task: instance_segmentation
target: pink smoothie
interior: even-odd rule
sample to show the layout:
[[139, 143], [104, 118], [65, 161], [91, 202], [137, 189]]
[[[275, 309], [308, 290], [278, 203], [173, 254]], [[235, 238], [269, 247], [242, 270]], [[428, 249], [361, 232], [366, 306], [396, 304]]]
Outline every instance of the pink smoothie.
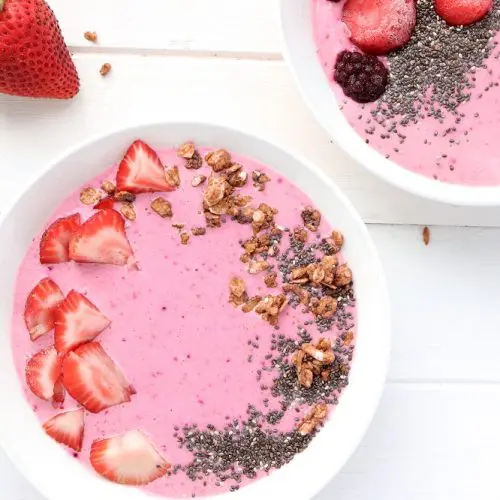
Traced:
[[[496, 52], [488, 58], [484, 68], [478, 68], [474, 74], [475, 84], [470, 101], [460, 104], [458, 109], [464, 116], [457, 124], [455, 115], [446, 115], [442, 123], [431, 117], [419, 118], [418, 123], [410, 123], [399, 130], [406, 137], [403, 143], [396, 134], [390, 134], [372, 118], [370, 112], [378, 107], [376, 103], [362, 105], [345, 97], [341, 88], [333, 81], [333, 70], [338, 53], [344, 49], [355, 50], [354, 45], [350, 41], [347, 27], [341, 20], [342, 2], [336, 3], [326, 0], [311, 0], [315, 41], [319, 58], [336, 97], [349, 123], [371, 146], [403, 167], [416, 173], [444, 182], [478, 186], [500, 185], [500, 143], [497, 132], [500, 121], [500, 94], [498, 86], [488, 88], [492, 82], [498, 82], [500, 78], [500, 68]], [[498, 33], [490, 43], [494, 44], [500, 41]]]
[[[158, 195], [139, 195], [135, 203], [138, 220], [127, 223], [127, 234], [139, 263], [139, 270], [103, 265], [67, 263], [48, 267], [39, 264], [38, 251], [40, 234], [34, 239], [20, 267], [16, 289], [12, 329], [13, 353], [19, 376], [23, 381], [26, 359], [54, 341], [50, 333], [32, 344], [23, 321], [23, 310], [28, 293], [41, 278], [51, 277], [66, 294], [72, 289], [83, 292], [113, 323], [96, 339], [119, 365], [137, 392], [130, 402], [95, 415], [87, 413], [83, 451], [76, 457], [84, 464], [89, 464], [89, 448], [94, 440], [138, 428], [143, 430], [170, 463], [182, 466], [194, 460], [192, 452], [180, 446], [177, 437], [186, 425], [223, 427], [234, 420], [246, 420], [248, 404], [266, 412], [280, 408], [280, 400], [270, 395], [270, 386], [277, 375], [276, 370], [262, 371], [268, 364], [271, 340], [281, 334], [297, 339], [297, 328], [312, 318], [310, 314], [304, 314], [300, 308], [288, 307], [281, 316], [278, 331], [255, 313], [245, 314], [228, 303], [228, 283], [231, 276], [241, 276], [246, 282], [250, 295], [280, 293], [265, 286], [262, 275], [248, 275], [240, 259], [242, 251], [239, 241], [251, 237], [251, 227], [228, 220], [221, 228], [208, 229], [205, 236], [192, 236], [188, 245], [180, 245], [179, 232], [171, 223], [184, 223], [188, 232], [191, 227], [205, 225], [201, 209], [203, 187], [191, 187], [191, 180], [196, 174], [210, 175], [207, 165], [198, 170], [186, 170], [174, 150], [165, 150], [160, 155], [165, 165], [179, 164], [182, 185], [177, 191], [164, 195], [172, 202], [173, 219], [162, 219], [150, 210], [150, 201]], [[310, 202], [304, 193], [276, 172], [250, 159], [233, 155], [233, 160], [242, 164], [249, 173], [256, 169], [267, 173], [271, 179], [264, 192], [258, 192], [250, 182], [241, 192], [253, 195], [255, 202], [266, 202], [280, 211], [275, 220], [280, 226], [293, 228], [301, 223], [300, 211]], [[222, 483], [210, 475], [194, 482], [181, 470], [143, 487], [149, 492], [175, 497], [203, 496], [227, 491], [234, 482]], [[48, 222], [78, 211], [84, 219], [90, 216], [93, 210], [80, 204], [79, 192], [74, 192], [62, 202]], [[281, 432], [293, 432], [298, 422], [311, 408], [297, 402], [275, 427]], [[40, 400], [26, 389], [26, 396], [42, 423], [56, 413], [51, 404]], [[354, 321], [349, 319], [342, 327], [335, 326], [323, 334], [333, 340], [353, 326]], [[113, 166], [88, 184], [97, 188], [104, 179], [114, 180], [117, 166]], [[314, 340], [320, 336], [316, 323], [306, 327]], [[332, 231], [324, 217], [318, 232], [325, 235]], [[67, 397], [64, 409], [74, 409], [78, 404]], [[354, 305], [348, 304], [349, 318], [355, 317]], [[251, 479], [242, 476], [240, 487]], [[287, 246], [289, 236], [285, 234], [282, 245]]]

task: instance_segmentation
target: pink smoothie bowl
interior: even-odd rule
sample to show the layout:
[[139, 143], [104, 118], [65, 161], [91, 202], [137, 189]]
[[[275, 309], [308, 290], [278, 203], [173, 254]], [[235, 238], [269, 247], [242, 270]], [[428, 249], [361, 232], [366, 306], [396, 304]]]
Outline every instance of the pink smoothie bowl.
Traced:
[[69, 456], [64, 449], [47, 436], [23, 394], [23, 381], [17, 377], [11, 350], [10, 327], [17, 270], [32, 239], [44, 226], [51, 213], [66, 196], [114, 162], [133, 140], [141, 138], [157, 148], [170, 148], [190, 140], [201, 146], [218, 146], [255, 159], [275, 169], [302, 189], [314, 202], [323, 215], [345, 234], [345, 255], [354, 273], [358, 312], [358, 337], [348, 386], [344, 391], [337, 407], [323, 429], [304, 452], [296, 456], [289, 464], [237, 492], [221, 495], [235, 500], [276, 499], [305, 500], [313, 498], [340, 470], [359, 444], [373, 417], [383, 390], [389, 361], [390, 341], [390, 309], [385, 281], [376, 250], [364, 224], [349, 202], [332, 181], [315, 166], [262, 139], [228, 128], [208, 124], [175, 122], [151, 124], [129, 128], [94, 138], [69, 150], [44, 169], [24, 189], [10, 208], [4, 211], [0, 220], [0, 240], [6, 243], [0, 247], [0, 259], [3, 271], [0, 289], [0, 322], [3, 348], [0, 352], [0, 382], [4, 403], [0, 416], [0, 445], [20, 471], [47, 500], [81, 500], [96, 499], [145, 500], [152, 497], [141, 490], [108, 482]]
[[336, 143], [358, 163], [383, 180], [401, 189], [422, 197], [453, 205], [476, 206], [500, 206], [500, 186], [476, 186], [438, 181], [413, 172], [402, 167], [373, 148], [352, 128], [339, 106], [339, 103], [319, 59], [314, 38], [311, 0], [281, 0], [281, 18], [284, 43], [284, 52], [285, 58], [305, 101], [321, 125]]

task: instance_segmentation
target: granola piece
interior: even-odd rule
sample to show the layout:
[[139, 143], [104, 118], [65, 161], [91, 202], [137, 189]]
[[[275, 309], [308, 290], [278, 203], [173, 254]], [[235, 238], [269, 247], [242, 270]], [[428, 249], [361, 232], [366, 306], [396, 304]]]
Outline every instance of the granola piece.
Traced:
[[206, 228], [204, 227], [193, 227], [191, 230], [191, 231], [194, 236], [198, 236], [205, 235], [206, 233]]
[[303, 220], [305, 227], [311, 231], [314, 232], [318, 230], [321, 220], [321, 216], [320, 212], [316, 209], [314, 209], [310, 206], [306, 206], [302, 212], [301, 211], [301, 216]]
[[106, 63], [102, 65], [100, 71], [101, 76], [105, 77], [106, 76], [110, 73], [112, 68], [111, 64], [107, 63]]
[[253, 207], [244, 207], [240, 209], [239, 209], [238, 213], [236, 216], [236, 221], [241, 224], [251, 224], [253, 221], [253, 217], [255, 210]]
[[265, 260], [251, 260], [247, 265], [247, 270], [250, 274], [254, 275], [266, 271], [271, 267], [270, 263]]
[[255, 169], [252, 173], [253, 186], [259, 190], [260, 191], [264, 191], [266, 183], [270, 181], [271, 180], [266, 174], [261, 172]]
[[318, 427], [324, 423], [328, 414], [328, 408], [327, 404], [323, 403], [317, 403], [311, 410], [302, 420], [297, 427], [297, 431], [303, 436], [308, 435], [315, 431]]
[[204, 202], [208, 208], [215, 206], [223, 200], [225, 195], [227, 192], [227, 182], [224, 177], [216, 176], [211, 175], [208, 181], [208, 186], [204, 194]]
[[115, 201], [122, 202], [126, 202], [133, 203], [136, 199], [136, 195], [132, 193], [125, 191], [121, 191], [116, 193], [115, 192], [114, 199]]
[[335, 273], [333, 282], [335, 286], [345, 286], [351, 284], [353, 278], [351, 270], [347, 264], [343, 264], [338, 266]]
[[251, 298], [244, 304], [243, 305], [241, 310], [245, 313], [251, 312], [257, 305], [262, 299], [261, 296], [255, 296]]
[[254, 212], [252, 220], [252, 226], [255, 234], [274, 225], [274, 216], [279, 212], [275, 209], [264, 203], [261, 203], [258, 208]]
[[293, 231], [293, 238], [297, 241], [302, 243], [306, 243], [308, 240], [308, 233], [305, 228], [301, 226], [297, 226]]
[[180, 177], [179, 170], [177, 166], [173, 166], [165, 170], [165, 177], [167, 181], [171, 186], [178, 187], [180, 186]]
[[203, 165], [203, 159], [197, 150], [195, 152], [192, 158], [186, 160], [185, 165], [186, 169], [192, 169], [196, 170], [201, 168]]
[[309, 356], [325, 365], [332, 364], [335, 358], [333, 350], [331, 346], [331, 342], [325, 338], [321, 338], [318, 342], [316, 346], [310, 343], [306, 343], [302, 344], [301, 349], [307, 356]]
[[423, 241], [426, 246], [429, 245], [430, 239], [430, 230], [428, 226], [425, 226], [422, 231]]
[[229, 184], [234, 187], [242, 187], [246, 185], [248, 178], [248, 173], [242, 170], [240, 170], [232, 174], [227, 177]]
[[338, 253], [342, 248], [344, 244], [344, 238], [343, 234], [339, 231], [337, 230], [333, 230], [329, 238], [327, 238], [327, 241], [334, 250], [334, 253]]
[[180, 235], [181, 244], [186, 245], [188, 244], [190, 237], [190, 235], [186, 232], [181, 232]]
[[172, 227], [173, 227], [179, 230], [180, 232], [185, 226], [185, 224], [181, 223], [172, 223]]
[[354, 333], [351, 331], [347, 331], [342, 337], [344, 347], [345, 346], [350, 346], [354, 338]]
[[[158, 197], [153, 200], [150, 205], [153, 211], [157, 213], [161, 218], [172, 217], [173, 214], [171, 203], [167, 200], [161, 197]], [[180, 230], [185, 226], [181, 225]]]
[[229, 290], [230, 294], [229, 297], [229, 301], [234, 307], [238, 307], [248, 301], [248, 295], [246, 291], [246, 284], [241, 278], [237, 277], [232, 277], [229, 283]]
[[282, 294], [278, 295], [267, 295], [259, 302], [255, 308], [255, 312], [261, 316], [261, 318], [268, 322], [273, 326], [277, 325], [279, 320], [279, 315], [284, 309], [288, 303], [288, 300], [286, 296]]
[[325, 296], [320, 299], [316, 298], [311, 299], [309, 306], [311, 311], [315, 316], [327, 319], [331, 318], [335, 313], [337, 309], [337, 300], [330, 296]]
[[209, 153], [205, 156], [205, 160], [210, 167], [212, 167], [214, 172], [219, 172], [228, 168], [232, 166], [231, 156], [229, 152], [223, 149], [220, 149]]
[[264, 282], [268, 288], [275, 288], [278, 286], [277, 279], [277, 273], [273, 271], [267, 274], [264, 278]]
[[308, 305], [310, 300], [310, 295], [308, 291], [299, 284], [285, 283], [282, 288], [285, 292], [294, 294], [298, 299], [300, 303], [304, 305]]
[[245, 253], [240, 256], [240, 261], [245, 264], [250, 262], [251, 258], [251, 256], [247, 253]]
[[84, 38], [88, 41], [95, 43], [97, 42], [97, 33], [95, 32], [88, 31], [84, 33]]
[[136, 214], [135, 209], [133, 204], [129, 202], [122, 202], [120, 206], [120, 211], [123, 216], [128, 220], [135, 221], [136, 219]]
[[116, 191], [116, 187], [114, 183], [110, 181], [106, 180], [101, 183], [101, 188], [104, 192], [110, 196], [114, 196], [114, 195]]
[[199, 186], [205, 182], [207, 178], [203, 175], [198, 175], [192, 178], [191, 184], [194, 188], [195, 187]]
[[80, 202], [86, 205], [95, 205], [101, 200], [102, 196], [100, 192], [96, 189], [91, 187], [88, 187], [83, 189], [80, 193]]
[[298, 350], [291, 356], [292, 363], [295, 367], [299, 383], [306, 388], [311, 388], [315, 376], [321, 377], [324, 380], [328, 378], [331, 372], [330, 367], [333, 363], [335, 358], [331, 343], [327, 338], [320, 338], [316, 344], [306, 343], [302, 344]]
[[196, 150], [195, 145], [192, 143], [186, 143], [182, 145], [181, 145], [178, 150], [177, 152], [177, 156], [186, 159], [192, 159], [195, 154]]
[[243, 168], [243, 165], [242, 165], [238, 163], [232, 163], [232, 164], [229, 168], [225, 169], [224, 174], [228, 176], [235, 173], [239, 171]]
[[215, 228], [216, 227], [221, 227], [221, 217], [220, 215], [216, 215], [209, 212], [207, 212], [203, 215], [205, 215], [205, 219], [206, 221], [207, 227]]
[[222, 199], [221, 201], [216, 204], [209, 207], [208, 206], [208, 211], [213, 214], [221, 216], [221, 215], [225, 215], [229, 213], [230, 205], [228, 199]]

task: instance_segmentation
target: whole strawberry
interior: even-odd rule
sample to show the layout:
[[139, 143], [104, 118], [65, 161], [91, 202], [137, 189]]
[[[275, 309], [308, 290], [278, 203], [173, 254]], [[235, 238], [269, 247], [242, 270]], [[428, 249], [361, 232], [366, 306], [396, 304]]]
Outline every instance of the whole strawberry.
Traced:
[[76, 69], [66, 46], [57, 21], [50, 7], [42, 0], [0, 0], [0, 93], [29, 97], [67, 99], [74, 97], [79, 92], [79, 79]]

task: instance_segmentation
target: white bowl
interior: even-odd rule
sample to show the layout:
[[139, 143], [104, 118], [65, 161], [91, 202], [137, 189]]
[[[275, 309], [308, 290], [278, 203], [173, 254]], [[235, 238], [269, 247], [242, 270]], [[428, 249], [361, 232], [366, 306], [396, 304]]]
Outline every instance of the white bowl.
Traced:
[[116, 161], [131, 142], [140, 137], [156, 148], [171, 147], [190, 139], [201, 145], [222, 147], [254, 158], [276, 169], [298, 185], [309, 195], [326, 218], [345, 233], [345, 253], [354, 273], [358, 303], [358, 339], [348, 388], [344, 392], [331, 419], [306, 451], [296, 457], [291, 463], [262, 480], [256, 482], [229, 496], [233, 500], [277, 499], [304, 500], [312, 498], [340, 469], [358, 445], [372, 418], [381, 396], [389, 360], [390, 336], [390, 315], [386, 285], [374, 245], [364, 225], [350, 203], [328, 177], [314, 166], [261, 139], [228, 128], [198, 123], [158, 123], [130, 128], [95, 138], [68, 151], [45, 169], [27, 188], [0, 220], [0, 261], [2, 265], [2, 281], [0, 287], [0, 339], [4, 347], [0, 352], [0, 383], [4, 404], [0, 416], [0, 442], [13, 462], [35, 487], [49, 500], [82, 500], [97, 499], [144, 500], [151, 497], [138, 489], [116, 485], [99, 478], [93, 471], [70, 458], [63, 449], [44, 434], [38, 420], [23, 396], [21, 381], [16, 374], [11, 353], [10, 329], [14, 289], [18, 267], [32, 239], [44, 226], [48, 218], [64, 197]]
[[500, 187], [473, 187], [436, 181], [412, 172], [393, 162], [367, 144], [349, 124], [339, 107], [333, 91], [317, 56], [312, 26], [311, 0], [281, 0], [281, 19], [285, 45], [284, 50], [285, 58], [294, 76], [302, 95], [318, 121], [340, 147], [371, 172], [393, 185], [417, 195], [445, 203], [474, 206], [491, 206], [500, 205]]

